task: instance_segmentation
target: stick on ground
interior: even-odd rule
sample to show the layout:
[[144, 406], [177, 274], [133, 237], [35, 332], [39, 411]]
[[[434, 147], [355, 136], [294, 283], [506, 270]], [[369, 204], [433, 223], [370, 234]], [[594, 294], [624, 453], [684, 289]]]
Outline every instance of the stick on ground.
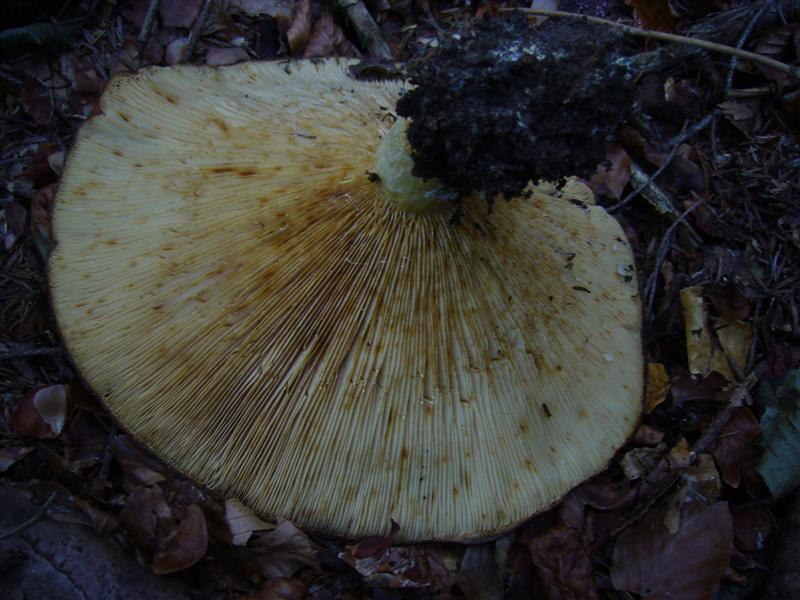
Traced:
[[369, 54], [374, 57], [389, 60], [393, 60], [392, 53], [382, 37], [380, 30], [378, 26], [365, 6], [360, 0], [333, 0], [334, 7], [345, 12], [352, 25], [356, 30], [362, 42], [367, 49]]

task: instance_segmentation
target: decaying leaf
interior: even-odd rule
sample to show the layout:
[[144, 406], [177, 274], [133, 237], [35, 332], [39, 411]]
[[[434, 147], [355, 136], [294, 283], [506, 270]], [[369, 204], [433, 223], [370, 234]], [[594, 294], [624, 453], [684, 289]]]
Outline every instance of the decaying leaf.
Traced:
[[313, 33], [307, 43], [303, 53], [303, 58], [312, 58], [334, 56], [354, 56], [358, 54], [347, 39], [339, 26], [335, 24], [332, 13], [328, 10], [323, 10], [319, 18], [314, 27]]
[[142, 486], [129, 495], [122, 510], [118, 515], [120, 520], [139, 549], [148, 555], [156, 545], [158, 521], [172, 520], [172, 513], [164, 497], [163, 491], [158, 485], [146, 487]]
[[252, 560], [257, 564], [262, 574], [267, 578], [282, 577], [290, 577], [300, 570], [306, 568], [319, 569], [319, 565], [311, 542], [305, 534], [289, 521], [281, 521], [275, 529], [258, 535], [257, 539], [251, 542], [249, 547], [241, 549], [242, 556]]
[[197, 505], [188, 505], [183, 511], [177, 526], [166, 539], [164, 548], [155, 555], [151, 564], [151, 568], [154, 573], [160, 575], [177, 572], [188, 568], [200, 561], [206, 553], [208, 542], [208, 535], [205, 518], [202, 510]]
[[680, 295], [684, 318], [685, 332], [689, 372], [705, 376], [715, 370], [730, 380], [734, 380], [734, 375], [722, 351], [714, 346], [712, 334], [708, 325], [708, 316], [707, 303], [703, 295], [702, 287], [696, 286], [680, 289]]
[[752, 341], [752, 329], [748, 324], [737, 321], [720, 318], [717, 323], [715, 330], [716, 335], [728, 363], [735, 372], [739, 375], [743, 375], [747, 365]]
[[275, 18], [281, 16], [290, 19], [297, 0], [228, 0], [228, 11], [234, 13], [243, 14], [252, 17], [262, 17], [267, 16]]
[[627, 530], [621, 534], [615, 546], [611, 574], [612, 582], [616, 588], [639, 594], [649, 600], [710, 600], [726, 571], [731, 557], [733, 530], [731, 515], [726, 502], [717, 502], [686, 517], [680, 524], [675, 534], [670, 534], [659, 511], [651, 510], [638, 525]]
[[232, 544], [239, 546], [246, 546], [249, 539], [254, 532], [274, 529], [275, 525], [266, 522], [260, 519], [252, 510], [237, 499], [227, 499], [225, 502], [225, 521], [230, 531], [232, 538]]
[[764, 451], [758, 469], [773, 496], [777, 498], [786, 494], [796, 487], [800, 481], [800, 421], [800, 368], [788, 373], [780, 383], [764, 382], [759, 389], [759, 398], [765, 409], [760, 422], [763, 435]]
[[592, 573], [592, 563], [576, 531], [560, 523], [532, 539], [530, 545], [533, 562], [540, 577], [545, 585], [548, 600], [593, 600], [599, 598], [597, 585]]
[[670, 378], [663, 364], [662, 363], [647, 363], [647, 412], [650, 413], [659, 405], [665, 401], [670, 391]]
[[681, 523], [690, 515], [712, 504], [719, 498], [721, 490], [721, 483], [719, 474], [710, 455], [706, 454], [700, 454], [697, 461], [697, 465], [693, 467], [686, 466], [680, 476], [681, 485], [667, 500], [662, 522], [669, 532], [674, 535], [680, 528]]
[[53, 438], [62, 432], [66, 420], [67, 404], [67, 391], [66, 386], [58, 384], [56, 385], [44, 386], [36, 388], [24, 396], [15, 409], [11, 417], [11, 424], [17, 432], [39, 438]]
[[761, 431], [759, 424], [749, 409], [745, 407], [739, 407], [733, 413], [731, 417], [720, 433], [716, 446], [713, 451], [713, 455], [717, 462], [726, 483], [733, 487], [738, 487], [741, 481], [741, 474], [740, 467], [746, 449], [759, 435]]
[[8, 448], [0, 449], [0, 472], [4, 472], [16, 463], [36, 449], [32, 447], [16, 447], [14, 448]]
[[256, 590], [243, 596], [239, 596], [237, 600], [305, 600], [308, 596], [308, 592], [309, 586], [307, 580], [300, 578], [275, 578], [266, 581]]
[[300, 55], [301, 51], [305, 46], [310, 37], [312, 21], [311, 12], [311, 4], [310, 0], [298, 0], [295, 6], [292, 22], [287, 31], [286, 35], [292, 57]]
[[187, 28], [191, 27], [198, 13], [203, 0], [161, 0], [159, 7], [159, 11], [165, 27], [174, 27]]
[[743, 133], [748, 134], [752, 131], [757, 115], [756, 111], [750, 103], [732, 100], [723, 102], [718, 105], [722, 111], [727, 120]]
[[608, 148], [606, 160], [603, 164], [599, 165], [595, 173], [592, 177], [591, 182], [595, 190], [599, 193], [605, 194], [618, 200], [621, 199], [624, 190], [627, 185], [631, 175], [631, 160], [621, 144], [614, 142]]
[[213, 66], [220, 66], [233, 64], [250, 59], [247, 53], [243, 48], [237, 47], [229, 47], [227, 48], [213, 48], [209, 49], [206, 55], [206, 64]]
[[674, 31], [676, 26], [676, 20], [671, 10], [669, 0], [632, 0], [632, 3], [636, 17], [641, 21], [645, 28], [650, 29], [668, 32]]
[[467, 600], [501, 600], [503, 596], [503, 575], [502, 570], [495, 559], [493, 543], [468, 546], [464, 554], [458, 576], [458, 583]]

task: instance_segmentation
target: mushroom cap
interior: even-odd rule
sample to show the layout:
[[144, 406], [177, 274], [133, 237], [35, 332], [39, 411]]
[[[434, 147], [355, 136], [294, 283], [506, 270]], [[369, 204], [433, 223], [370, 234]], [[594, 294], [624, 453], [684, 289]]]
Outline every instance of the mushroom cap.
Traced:
[[635, 428], [642, 406], [644, 369], [641, 342], [641, 312], [631, 250], [618, 223], [603, 210], [535, 191], [530, 199], [466, 204], [460, 224], [450, 224], [450, 212], [420, 214], [399, 210], [369, 174], [403, 83], [354, 81], [347, 74], [348, 61], [249, 63], [223, 68], [188, 67], [154, 68], [112, 82], [102, 100], [103, 113], [84, 125], [67, 164], [54, 213], [55, 248], [49, 270], [53, 306], [64, 341], [79, 372], [126, 429], [180, 471], [214, 489], [242, 499], [261, 514], [284, 517], [312, 530], [349, 537], [388, 533], [392, 518], [401, 525], [399, 540], [470, 540], [495, 535], [555, 503], [574, 486], [602, 469]]

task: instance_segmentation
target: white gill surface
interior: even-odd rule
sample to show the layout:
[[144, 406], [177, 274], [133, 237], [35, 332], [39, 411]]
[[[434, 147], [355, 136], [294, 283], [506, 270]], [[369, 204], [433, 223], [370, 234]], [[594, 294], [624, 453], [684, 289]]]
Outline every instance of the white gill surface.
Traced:
[[641, 315], [635, 277], [619, 275], [618, 265], [634, 265], [630, 249], [617, 222], [598, 207], [583, 207], [536, 192], [531, 199], [469, 206], [459, 225], [448, 224], [450, 215], [400, 212], [367, 175], [382, 137], [392, 125], [391, 109], [402, 88], [399, 84], [355, 82], [346, 75], [347, 62], [252, 63], [216, 69], [189, 67], [151, 70], [113, 82], [103, 100], [104, 114], [86, 124], [70, 157], [54, 214], [56, 246], [50, 265], [53, 304], [65, 342], [85, 379], [130, 432], [190, 477], [242, 500], [264, 515], [284, 517], [310, 529], [351, 537], [387, 533], [392, 518], [400, 524], [400, 540], [473, 539], [498, 533], [554, 503], [571, 488], [603, 467], [635, 427], [641, 409], [644, 373], [640, 335]]

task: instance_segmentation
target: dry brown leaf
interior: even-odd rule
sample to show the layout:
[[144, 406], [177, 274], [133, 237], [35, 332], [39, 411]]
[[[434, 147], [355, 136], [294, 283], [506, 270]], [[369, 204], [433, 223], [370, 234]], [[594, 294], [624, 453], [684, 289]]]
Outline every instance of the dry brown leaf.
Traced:
[[0, 449], [0, 472], [4, 472], [16, 463], [36, 449], [32, 447], [16, 447], [14, 448], [8, 448]]
[[308, 596], [308, 582], [301, 578], [275, 578], [264, 582], [258, 589], [246, 595], [238, 597], [238, 600], [305, 600]]
[[159, 10], [164, 26], [171, 27], [190, 28], [196, 17], [202, 4], [202, 0], [161, 0]]
[[286, 33], [287, 40], [289, 45], [290, 52], [292, 56], [299, 56], [302, 50], [305, 46], [311, 34], [312, 17], [311, 16], [311, 4], [310, 0], [298, 0], [293, 15], [292, 21]]
[[288, 19], [292, 17], [293, 11], [296, 4], [297, 0], [228, 0], [227, 9], [230, 13], [243, 14], [252, 17], [262, 17], [267, 16], [275, 18], [282, 16]]
[[756, 110], [751, 103], [732, 100], [723, 102], [718, 105], [727, 119], [731, 123], [744, 134], [748, 134], [752, 131], [756, 117]]
[[268, 578], [281, 577], [291, 577], [298, 571], [305, 568], [320, 569], [312, 544], [305, 534], [289, 521], [282, 521], [274, 530], [264, 533], [260, 533], [255, 541], [252, 541], [250, 547], [241, 550], [243, 556], [252, 560], [257, 564], [263, 576]]
[[749, 445], [761, 434], [761, 428], [757, 420], [747, 407], [737, 407], [719, 435], [716, 445], [712, 453], [718, 464], [726, 483], [734, 488], [738, 487], [741, 481], [741, 465]]
[[237, 499], [227, 499], [225, 502], [225, 521], [230, 531], [233, 544], [239, 546], [246, 546], [253, 532], [275, 529], [275, 525], [266, 522], [260, 519], [252, 510]]
[[221, 66], [233, 64], [240, 62], [249, 60], [249, 56], [243, 48], [237, 47], [229, 47], [227, 48], [213, 48], [209, 49], [206, 55], [206, 64], [213, 66]]
[[747, 365], [752, 343], [752, 330], [750, 325], [738, 321], [719, 318], [715, 331], [721, 347], [729, 364], [732, 365], [737, 374], [743, 375]]
[[670, 8], [668, 0], [631, 0], [636, 17], [641, 21], [645, 28], [650, 29], [668, 32], [675, 32], [676, 20]]
[[660, 512], [652, 509], [637, 526], [628, 529], [621, 534], [615, 545], [611, 573], [612, 582], [616, 588], [641, 595], [649, 600], [710, 600], [724, 575], [731, 557], [733, 530], [731, 515], [726, 502], [718, 502], [689, 516], [680, 524], [676, 533], [672, 536], [663, 524]]
[[36, 388], [24, 396], [15, 409], [10, 420], [12, 427], [19, 433], [39, 438], [51, 438], [61, 433], [66, 420], [67, 404], [67, 391], [64, 385], [58, 384]]
[[576, 531], [560, 522], [531, 540], [530, 545], [532, 559], [540, 578], [545, 586], [548, 600], [594, 600], [600, 598], [593, 574], [592, 563]]
[[207, 551], [208, 541], [208, 535], [204, 513], [197, 505], [188, 505], [183, 511], [177, 526], [170, 534], [165, 541], [165, 548], [155, 555], [151, 564], [151, 570], [158, 575], [170, 574], [187, 569], [201, 560]]
[[179, 37], [170, 42], [166, 47], [164, 59], [167, 64], [171, 66], [180, 63], [183, 57], [184, 51], [188, 45], [188, 38], [184, 37]]
[[693, 467], [685, 467], [681, 475], [681, 487], [668, 498], [662, 522], [670, 534], [676, 534], [682, 522], [690, 515], [710, 505], [718, 499], [721, 491], [721, 481], [711, 456], [707, 454], [698, 455], [697, 465]]
[[614, 142], [608, 146], [606, 161], [600, 164], [590, 181], [596, 192], [604, 194], [620, 200], [631, 175], [631, 160], [621, 144]]
[[307, 43], [303, 55], [304, 58], [319, 58], [333, 56], [354, 56], [358, 54], [350, 43], [345, 37], [340, 27], [335, 24], [332, 14], [329, 10], [324, 9], [315, 25], [313, 33]]
[[665, 401], [670, 391], [670, 378], [663, 364], [651, 362], [647, 364], [647, 412], [650, 413], [659, 405]]
[[730, 380], [734, 380], [734, 375], [727, 361], [723, 352], [714, 345], [711, 332], [708, 326], [708, 315], [707, 302], [703, 295], [702, 286], [685, 287], [680, 290], [680, 297], [683, 310], [689, 373], [705, 376], [715, 370]]
[[469, 545], [464, 554], [458, 574], [458, 583], [460, 588], [467, 600], [501, 600], [503, 596], [503, 573], [494, 556], [494, 543]]
[[631, 440], [635, 445], [650, 446], [656, 446], [664, 440], [665, 435], [663, 432], [656, 429], [645, 424], [640, 424]]
[[141, 550], [148, 554], [152, 551], [156, 544], [157, 534], [157, 528], [159, 520], [168, 521], [172, 520], [172, 513], [164, 497], [163, 492], [159, 486], [140, 487], [129, 495], [122, 510], [118, 515], [119, 519], [133, 540]]

